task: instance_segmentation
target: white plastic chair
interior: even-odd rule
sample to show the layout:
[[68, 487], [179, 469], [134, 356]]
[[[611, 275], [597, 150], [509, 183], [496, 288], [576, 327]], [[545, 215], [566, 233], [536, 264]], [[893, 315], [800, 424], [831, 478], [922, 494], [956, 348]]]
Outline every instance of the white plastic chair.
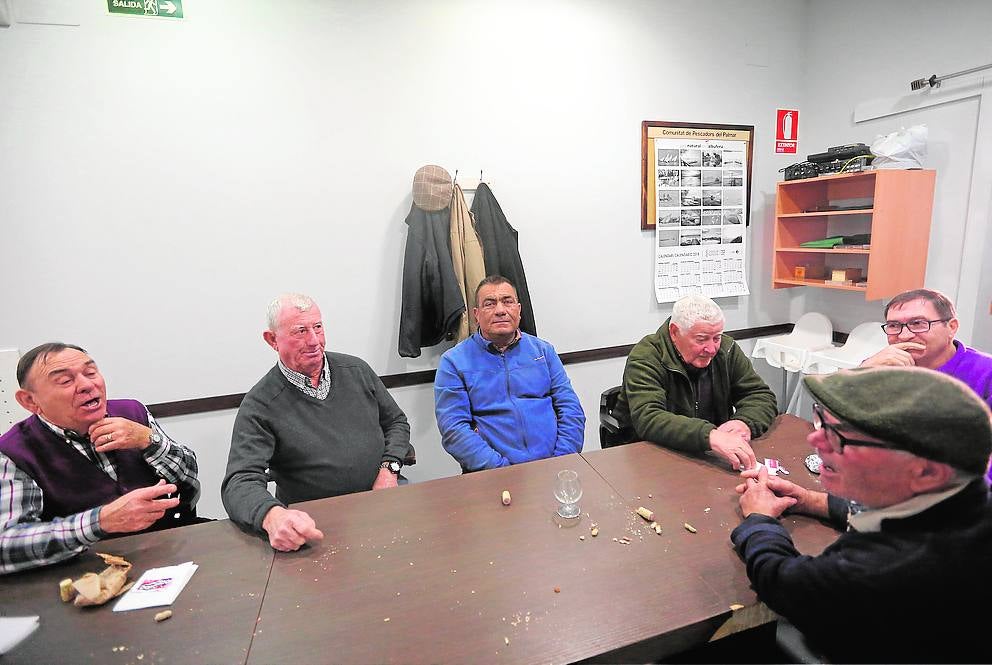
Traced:
[[888, 344], [888, 339], [882, 328], [880, 322], [867, 322], [858, 325], [853, 329], [844, 345], [839, 347], [810, 353], [803, 369], [804, 374], [818, 374], [831, 373], [840, 369], [858, 367], [862, 361], [885, 348]]
[[[882, 330], [880, 322], [867, 322], [858, 325], [852, 331], [843, 346], [811, 352], [802, 370], [803, 374], [825, 374], [834, 372], [840, 369], [854, 368], [860, 365], [862, 361], [886, 347], [889, 340]], [[808, 419], [811, 415], [812, 399], [805, 387], [800, 384], [792, 395], [787, 412]]]
[[789, 374], [802, 372], [812, 352], [832, 348], [833, 327], [828, 318], [822, 314], [815, 312], [808, 312], [800, 317], [789, 334], [757, 339], [751, 354], [752, 358], [763, 358], [771, 367], [783, 368], [783, 382], [781, 398], [782, 404], [787, 405], [791, 403], [789, 388]]

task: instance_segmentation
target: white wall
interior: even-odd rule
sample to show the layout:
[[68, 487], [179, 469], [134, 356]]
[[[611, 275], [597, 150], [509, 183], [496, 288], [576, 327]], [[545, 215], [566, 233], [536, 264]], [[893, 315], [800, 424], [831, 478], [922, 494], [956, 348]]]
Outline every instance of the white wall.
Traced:
[[[802, 117], [800, 153], [822, 152], [826, 147], [856, 141], [870, 143], [875, 136], [920, 123], [927, 123], [930, 135], [926, 167], [938, 171], [926, 285], [943, 291], [956, 300], [961, 320], [960, 338], [992, 349], [989, 303], [992, 298], [992, 269], [988, 268], [992, 240], [987, 241], [992, 187], [992, 109], [992, 70], [947, 82], [939, 89], [911, 93], [910, 80], [948, 74], [992, 63], [988, 33], [992, 20], [992, 4], [981, 0], [951, 0], [939, 3], [916, 0], [839, 0], [809, 3], [807, 15], [806, 104]], [[795, 289], [794, 314], [809, 310], [827, 313], [837, 329], [849, 330], [862, 321], [880, 320], [884, 301], [866, 302], [860, 294], [814, 289]]]
[[[473, 177], [482, 168], [511, 223], [517, 228], [540, 333], [561, 352], [633, 342], [659, 325], [671, 308], [654, 303], [652, 284], [653, 234], [639, 231], [640, 122], [647, 119], [755, 125], [749, 260], [752, 297], [724, 299], [729, 329], [794, 320], [796, 295], [768, 290], [776, 171], [795, 159], [773, 155], [774, 108], [800, 106], [806, 129], [817, 122], [805, 95], [820, 84], [803, 70], [807, 30], [819, 30], [806, 4], [787, 0], [727, 1], [355, 2], [215, 0], [187, 4], [183, 22], [106, 16], [98, 3], [73, 3], [79, 27], [17, 24], [0, 32], [0, 284], [0, 345], [25, 349], [50, 338], [84, 344], [102, 365], [112, 396], [135, 396], [149, 403], [246, 391], [275, 359], [260, 337], [265, 303], [283, 290], [303, 290], [319, 300], [326, 318], [329, 348], [362, 356], [382, 375], [435, 367], [443, 346], [410, 361], [396, 354], [402, 256], [413, 172], [431, 162]], [[200, 513], [222, 516], [218, 493], [234, 412], [166, 419], [166, 429], [198, 450], [205, 490]], [[420, 463], [408, 473], [416, 481], [458, 472], [438, 443], [430, 385], [393, 391], [411, 421]], [[588, 417], [587, 445], [596, 446], [599, 391], [619, 383], [623, 360], [568, 366]]]

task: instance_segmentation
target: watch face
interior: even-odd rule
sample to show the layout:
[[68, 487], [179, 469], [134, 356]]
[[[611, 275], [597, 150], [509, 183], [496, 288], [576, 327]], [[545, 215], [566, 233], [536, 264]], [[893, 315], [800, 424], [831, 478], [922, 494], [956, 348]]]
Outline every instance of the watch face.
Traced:
[[397, 462], [390, 462], [388, 465], [388, 469], [392, 472], [398, 474], [401, 468], [401, 465]]
[[161, 443], [162, 439], [162, 437], [157, 433], [153, 431], [151, 435], [150, 436], [150, 442], [156, 444], [157, 444]]

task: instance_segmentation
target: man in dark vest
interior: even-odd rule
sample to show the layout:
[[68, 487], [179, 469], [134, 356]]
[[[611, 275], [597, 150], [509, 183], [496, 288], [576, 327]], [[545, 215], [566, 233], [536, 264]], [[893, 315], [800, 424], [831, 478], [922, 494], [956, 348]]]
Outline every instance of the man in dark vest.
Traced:
[[105, 382], [93, 359], [81, 347], [56, 342], [43, 344], [24, 354], [15, 370], [20, 388], [15, 395], [19, 404], [34, 415], [18, 423], [0, 438], [0, 575], [52, 563], [72, 557], [98, 541], [113, 536], [184, 525], [195, 520], [195, 504], [200, 492], [195, 452], [169, 439], [142, 404], [133, 400], [107, 400]]

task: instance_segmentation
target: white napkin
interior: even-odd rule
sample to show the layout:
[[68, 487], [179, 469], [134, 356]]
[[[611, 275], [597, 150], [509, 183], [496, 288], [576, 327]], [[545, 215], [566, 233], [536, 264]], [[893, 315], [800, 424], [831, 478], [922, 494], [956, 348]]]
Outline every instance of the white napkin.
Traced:
[[40, 624], [39, 616], [27, 616], [25, 617], [4, 617], [0, 618], [0, 654], [6, 653], [26, 638], [38, 628]]
[[179, 565], [150, 569], [144, 573], [128, 592], [123, 595], [113, 608], [113, 612], [126, 611], [172, 604], [199, 566], [191, 561]]

